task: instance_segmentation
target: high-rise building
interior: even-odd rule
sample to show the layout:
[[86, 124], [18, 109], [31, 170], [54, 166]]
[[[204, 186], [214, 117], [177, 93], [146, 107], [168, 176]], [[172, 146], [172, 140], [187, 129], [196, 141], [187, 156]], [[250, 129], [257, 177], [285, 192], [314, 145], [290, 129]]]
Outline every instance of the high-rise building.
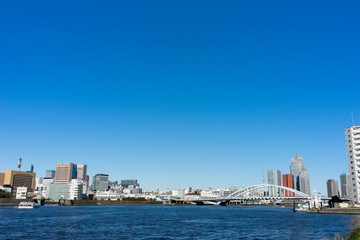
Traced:
[[46, 178], [54, 178], [55, 176], [55, 171], [53, 170], [46, 170]]
[[353, 127], [346, 128], [345, 131], [345, 135], [347, 151], [348, 163], [351, 189], [349, 195], [353, 202], [358, 203], [360, 202], [360, 166], [359, 168], [357, 164], [359, 164], [360, 160], [360, 126], [351, 126]]
[[294, 189], [295, 189], [306, 194], [311, 195], [310, 186], [309, 174], [307, 170], [306, 170], [303, 162], [303, 158], [297, 155], [295, 155], [291, 160], [290, 171], [293, 176], [294, 185]]
[[344, 173], [340, 175], [340, 179], [341, 191], [341, 196], [346, 198], [349, 197], [348, 188], [349, 190], [348, 175], [345, 173]]
[[[283, 186], [286, 187], [293, 189], [294, 189], [293, 176], [292, 174], [283, 174], [282, 177]], [[292, 197], [294, 196], [293, 192], [291, 192], [288, 190], [284, 190], [283, 193], [284, 196], [287, 197]]]
[[327, 182], [327, 187], [328, 197], [338, 196], [339, 198], [339, 194], [338, 181], [334, 179], [329, 179]]
[[71, 180], [76, 178], [77, 171], [76, 170], [76, 164], [70, 163], [57, 163], [56, 166], [55, 176], [54, 183], [69, 183]]
[[108, 189], [109, 181], [109, 175], [107, 174], [96, 174], [93, 178], [91, 189], [93, 191], [103, 191]]
[[[280, 170], [268, 170], [267, 173], [268, 180], [268, 184], [281, 186], [281, 174]], [[280, 196], [280, 189], [278, 188], [270, 188], [269, 191], [269, 196], [274, 197], [276, 197]]]
[[77, 179], [80, 179], [84, 181], [86, 180], [87, 169], [87, 165], [77, 164], [76, 168], [77, 172]]
[[306, 169], [302, 169], [300, 172], [299, 176], [300, 184], [300, 191], [304, 193], [305, 193], [310, 196], [311, 194], [310, 185], [309, 174], [307, 170]]

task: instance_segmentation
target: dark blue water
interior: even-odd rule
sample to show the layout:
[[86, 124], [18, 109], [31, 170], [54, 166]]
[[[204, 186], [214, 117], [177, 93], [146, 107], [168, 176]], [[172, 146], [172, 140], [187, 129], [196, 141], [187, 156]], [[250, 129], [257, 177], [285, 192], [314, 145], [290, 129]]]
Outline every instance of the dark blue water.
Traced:
[[343, 235], [348, 233], [352, 225], [352, 220], [360, 217], [348, 215], [324, 215], [300, 213], [293, 213], [291, 208], [287, 208], [263, 206], [228, 206], [224, 207], [216, 206], [110, 206], [76, 207], [44, 206], [38, 209], [22, 210], [12, 207], [0, 207], [0, 239], [303, 239], [311, 239], [332, 238], [336, 232]]

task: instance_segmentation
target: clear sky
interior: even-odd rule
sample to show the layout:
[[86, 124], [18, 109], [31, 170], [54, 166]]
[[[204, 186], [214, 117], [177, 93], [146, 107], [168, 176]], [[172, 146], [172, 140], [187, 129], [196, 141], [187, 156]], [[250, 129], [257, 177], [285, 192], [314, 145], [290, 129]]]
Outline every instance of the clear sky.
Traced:
[[23, 170], [28, 170], [33, 162], [37, 176], [44, 176], [47, 169], [55, 169], [55, 163], [68, 162], [87, 164], [90, 177], [97, 173], [109, 173], [111, 181], [137, 177], [145, 190], [188, 187], [199, 188], [233, 186], [245, 186], [262, 182], [262, 178], [268, 169], [277, 169], [289, 174], [290, 158], [296, 154], [301, 155], [310, 174], [311, 188], [326, 194], [326, 181], [348, 171], [346, 153], [344, 129], [352, 125], [351, 111], [356, 125], [360, 125], [360, 46], [359, 1], [206, 1], [75, 1], [4, 1], [0, 4], [0, 171], [17, 168], [17, 158], [23, 157]]

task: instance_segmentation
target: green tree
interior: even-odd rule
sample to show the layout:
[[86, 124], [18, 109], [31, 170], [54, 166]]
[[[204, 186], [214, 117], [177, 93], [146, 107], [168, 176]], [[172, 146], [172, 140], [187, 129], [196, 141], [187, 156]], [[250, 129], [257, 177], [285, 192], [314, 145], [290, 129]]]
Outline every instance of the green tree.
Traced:
[[4, 190], [0, 189], [0, 198], [12, 198], [12, 194]]

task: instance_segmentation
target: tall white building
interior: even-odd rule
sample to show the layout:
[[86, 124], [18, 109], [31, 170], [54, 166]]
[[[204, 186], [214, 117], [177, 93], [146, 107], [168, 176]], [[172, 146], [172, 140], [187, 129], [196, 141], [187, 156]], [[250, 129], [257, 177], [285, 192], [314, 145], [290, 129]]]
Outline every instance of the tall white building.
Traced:
[[360, 202], [360, 126], [353, 126], [345, 129], [345, 135], [347, 151], [348, 162], [349, 170], [350, 181], [351, 191], [349, 195], [353, 202], [358, 203]]
[[80, 179], [72, 179], [69, 184], [68, 193], [68, 199], [71, 200], [76, 200], [74, 199], [80, 200], [82, 199], [83, 187], [83, 181]]

